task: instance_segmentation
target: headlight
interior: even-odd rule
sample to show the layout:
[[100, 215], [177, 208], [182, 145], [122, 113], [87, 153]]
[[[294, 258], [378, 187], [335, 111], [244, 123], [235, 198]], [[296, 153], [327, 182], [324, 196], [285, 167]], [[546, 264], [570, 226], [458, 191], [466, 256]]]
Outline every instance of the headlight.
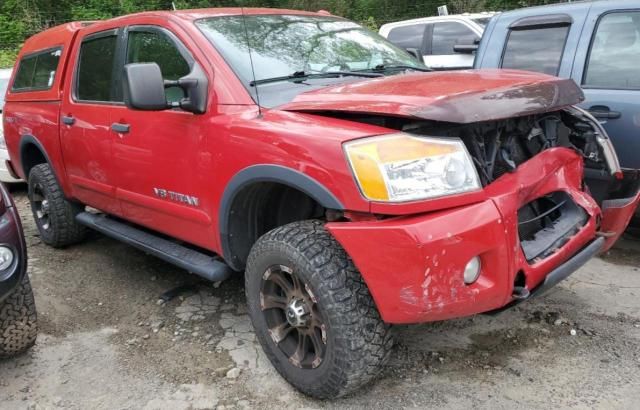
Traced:
[[14, 254], [12, 250], [8, 247], [4, 246], [0, 246], [0, 272], [5, 270], [9, 268], [13, 263], [14, 258]]
[[396, 202], [408, 201], [439, 197], [478, 190], [481, 186], [476, 170], [463, 142], [456, 138], [440, 138], [416, 136], [405, 133], [394, 134], [351, 141], [344, 145], [346, 154], [363, 195], [370, 200]]

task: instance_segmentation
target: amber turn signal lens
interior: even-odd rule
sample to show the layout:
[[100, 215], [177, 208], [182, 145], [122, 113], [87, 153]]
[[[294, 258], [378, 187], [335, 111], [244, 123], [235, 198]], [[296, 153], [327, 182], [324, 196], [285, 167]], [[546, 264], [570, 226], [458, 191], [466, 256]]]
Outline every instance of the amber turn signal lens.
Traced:
[[399, 133], [348, 142], [344, 145], [346, 154], [362, 193], [368, 200], [397, 202], [424, 199], [479, 189], [480, 185], [474, 166], [461, 140], [454, 138], [439, 138], [416, 136], [405, 133]]

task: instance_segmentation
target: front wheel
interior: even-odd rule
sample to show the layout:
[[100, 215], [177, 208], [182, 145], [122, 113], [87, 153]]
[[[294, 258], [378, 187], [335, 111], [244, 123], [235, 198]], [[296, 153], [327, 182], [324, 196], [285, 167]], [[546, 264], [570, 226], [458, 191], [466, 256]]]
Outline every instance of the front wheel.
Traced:
[[387, 360], [393, 343], [389, 326], [382, 321], [366, 285], [361, 276], [344, 250], [326, 230], [321, 221], [305, 221], [292, 223], [269, 232], [257, 241], [250, 253], [245, 274], [245, 287], [249, 311], [258, 339], [273, 365], [288, 382], [304, 393], [317, 398], [335, 398], [354, 391], [375, 377]]
[[27, 277], [26, 273], [21, 283], [4, 301], [0, 302], [0, 358], [11, 357], [22, 353], [35, 344], [37, 333], [37, 321], [34, 297], [28, 275]]

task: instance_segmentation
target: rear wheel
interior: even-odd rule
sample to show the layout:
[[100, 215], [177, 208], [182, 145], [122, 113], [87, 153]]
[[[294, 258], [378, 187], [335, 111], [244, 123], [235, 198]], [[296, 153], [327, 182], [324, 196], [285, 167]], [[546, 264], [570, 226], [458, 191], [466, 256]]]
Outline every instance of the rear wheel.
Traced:
[[83, 211], [83, 206], [66, 200], [49, 164], [34, 165], [29, 174], [28, 183], [28, 194], [34, 218], [42, 240], [48, 245], [55, 247], [63, 247], [81, 241], [86, 233], [86, 228], [76, 222], [75, 218], [78, 213]]
[[34, 297], [28, 276], [25, 274], [21, 284], [2, 302], [0, 302], [0, 358], [11, 357], [22, 353], [35, 344], [37, 333], [37, 320]]
[[334, 398], [352, 392], [376, 376], [388, 358], [393, 343], [389, 327], [381, 319], [366, 285], [347, 254], [325, 229], [321, 221], [304, 221], [290, 224], [271, 231], [258, 240], [251, 250], [245, 275], [246, 289], [249, 311], [257, 336], [272, 364], [287, 381], [304, 393], [319, 398]]

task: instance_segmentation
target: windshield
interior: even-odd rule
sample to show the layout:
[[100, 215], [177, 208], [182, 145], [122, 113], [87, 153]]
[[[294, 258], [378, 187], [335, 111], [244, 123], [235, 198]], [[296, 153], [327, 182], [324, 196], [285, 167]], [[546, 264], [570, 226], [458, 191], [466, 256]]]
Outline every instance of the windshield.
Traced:
[[[371, 70], [381, 66], [406, 66], [421, 69], [425, 68], [421, 63], [404, 51], [387, 42], [384, 38], [352, 22], [329, 16], [273, 15], [249, 15], [244, 17], [240, 16], [228, 16], [208, 18], [197, 21], [197, 25], [222, 55], [248, 89], [254, 88], [250, 85], [254, 79], [252, 74], [247, 44], [247, 37], [251, 46], [251, 53], [257, 81], [289, 76], [295, 73], [322, 73]], [[289, 87], [305, 87], [299, 83], [288, 82]], [[261, 91], [270, 84], [258, 85]]]

